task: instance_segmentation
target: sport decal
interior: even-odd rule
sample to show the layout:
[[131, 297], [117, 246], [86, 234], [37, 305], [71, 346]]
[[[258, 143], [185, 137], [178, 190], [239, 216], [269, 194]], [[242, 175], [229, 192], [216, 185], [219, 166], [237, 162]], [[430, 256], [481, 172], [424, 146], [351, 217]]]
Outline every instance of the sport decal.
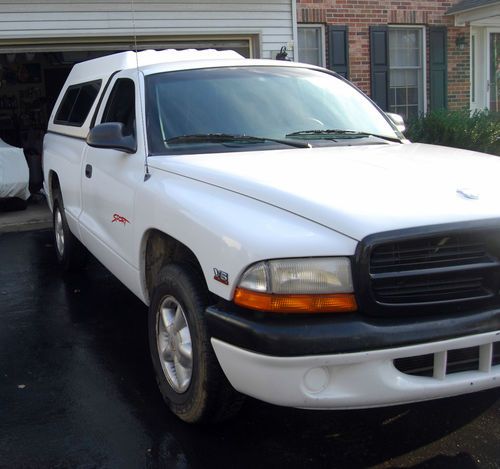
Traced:
[[124, 227], [128, 222], [130, 224], [129, 220], [124, 217], [120, 215], [115, 213], [111, 222], [114, 223], [116, 222], [121, 223], [122, 223]]

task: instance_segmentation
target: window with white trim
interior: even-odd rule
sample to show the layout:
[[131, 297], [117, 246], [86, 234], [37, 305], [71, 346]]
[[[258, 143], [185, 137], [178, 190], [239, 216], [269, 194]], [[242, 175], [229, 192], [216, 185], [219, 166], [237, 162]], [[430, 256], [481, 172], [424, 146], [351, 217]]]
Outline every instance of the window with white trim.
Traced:
[[324, 28], [320, 25], [298, 25], [298, 53], [299, 61], [301, 62], [319, 66], [325, 66]]
[[389, 111], [403, 116], [405, 120], [415, 117], [424, 112], [424, 66], [423, 28], [407, 28], [391, 27], [389, 30], [389, 54], [390, 72], [389, 95]]

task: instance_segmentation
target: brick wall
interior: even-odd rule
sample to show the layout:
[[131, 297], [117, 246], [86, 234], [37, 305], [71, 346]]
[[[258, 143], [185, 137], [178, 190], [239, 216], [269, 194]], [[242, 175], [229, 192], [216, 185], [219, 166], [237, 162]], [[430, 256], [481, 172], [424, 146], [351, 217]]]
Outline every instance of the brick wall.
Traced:
[[[405, 1], [401, 0], [297, 0], [298, 23], [305, 23], [349, 25], [349, 35], [350, 79], [364, 91], [370, 94], [370, 62], [369, 25], [414, 25], [435, 26], [442, 25], [448, 27], [448, 105], [450, 109], [468, 108], [470, 88], [469, 27], [455, 27], [453, 17], [443, 16], [445, 12], [458, 1], [426, 0]], [[456, 45], [456, 39], [459, 34], [465, 37], [466, 43], [464, 49], [458, 49]], [[428, 87], [429, 80], [427, 75], [426, 83]], [[429, 54], [427, 49], [426, 54], [428, 60]]]

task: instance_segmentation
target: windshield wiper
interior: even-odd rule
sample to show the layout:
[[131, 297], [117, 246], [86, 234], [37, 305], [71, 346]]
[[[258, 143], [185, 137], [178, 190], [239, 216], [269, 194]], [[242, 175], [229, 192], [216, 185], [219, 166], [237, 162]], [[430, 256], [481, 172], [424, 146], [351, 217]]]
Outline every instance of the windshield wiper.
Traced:
[[209, 133], [205, 134], [201, 134], [181, 135], [165, 139], [165, 143], [169, 144], [200, 143], [251, 143], [274, 142], [298, 148], [311, 148], [311, 146], [308, 142], [285, 139], [279, 139], [267, 137], [259, 137], [247, 135], [236, 135], [221, 133]]
[[286, 135], [286, 137], [313, 138], [331, 139], [340, 138], [355, 138], [374, 137], [394, 142], [401, 142], [401, 140], [395, 137], [391, 137], [368, 132], [340, 129], [314, 129], [312, 130], [308, 130], [293, 132]]

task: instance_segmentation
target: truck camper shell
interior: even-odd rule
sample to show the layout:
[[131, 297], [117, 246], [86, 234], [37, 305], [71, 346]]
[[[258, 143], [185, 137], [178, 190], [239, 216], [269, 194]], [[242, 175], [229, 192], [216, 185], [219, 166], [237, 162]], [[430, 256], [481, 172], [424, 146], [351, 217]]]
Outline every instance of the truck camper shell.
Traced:
[[[167, 64], [175, 68], [175, 63], [183, 63], [191, 61], [207, 61], [214, 62], [225, 61], [244, 60], [243, 56], [233, 51], [220, 51], [212, 49], [201, 50], [189, 49], [185, 50], [168, 49], [160, 51], [148, 50], [139, 52], [127, 51], [86, 61], [75, 65], [69, 75], [53, 108], [47, 130], [78, 138], [86, 138], [90, 128], [92, 119], [101, 96], [106, 88], [106, 84], [114, 73], [124, 70], [136, 69], [140, 70], [147, 66], [162, 64]], [[78, 125], [60, 123], [56, 118], [68, 88], [84, 83], [96, 83], [99, 89], [91, 108], [84, 122]]]

